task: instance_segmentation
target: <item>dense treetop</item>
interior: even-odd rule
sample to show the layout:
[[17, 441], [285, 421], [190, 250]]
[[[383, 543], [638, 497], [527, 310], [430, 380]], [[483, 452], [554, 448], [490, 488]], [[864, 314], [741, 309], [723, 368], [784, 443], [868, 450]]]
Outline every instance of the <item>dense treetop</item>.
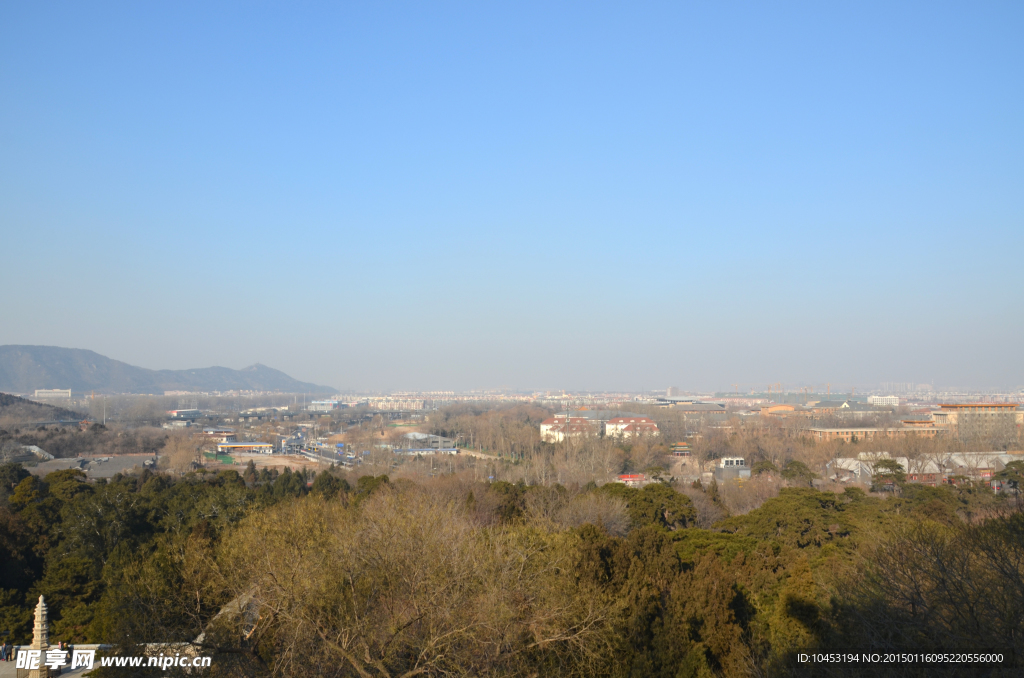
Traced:
[[455, 475], [417, 483], [380, 476], [259, 470], [196, 472], [177, 479], [149, 472], [90, 484], [79, 471], [61, 471], [38, 479], [16, 464], [0, 465], [0, 629], [16, 642], [30, 641], [33, 601], [42, 593], [50, 604], [53, 640], [111, 643], [127, 654], [147, 642], [198, 642], [215, 660], [219, 675], [301, 674], [352, 676], [447, 675], [598, 675], [621, 676], [800, 675], [791, 653], [809, 649], [903, 650], [996, 648], [1018, 667], [1023, 658], [1019, 629], [1024, 621], [1024, 517], [1013, 502], [978, 487], [940, 488], [909, 486], [898, 496], [875, 497], [855, 488], [839, 494], [792, 486], [747, 514], [727, 516], [705, 530], [697, 526], [697, 502], [720, 502], [713, 487], [685, 494], [662, 482], [636, 489], [617, 484], [576, 487], [471, 482]]

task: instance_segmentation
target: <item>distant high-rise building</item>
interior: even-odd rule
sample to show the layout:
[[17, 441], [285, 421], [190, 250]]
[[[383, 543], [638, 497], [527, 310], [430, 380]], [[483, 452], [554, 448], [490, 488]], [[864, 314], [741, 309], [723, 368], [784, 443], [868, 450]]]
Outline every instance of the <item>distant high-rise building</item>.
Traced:
[[672, 386], [667, 389], [666, 393], [666, 397], [675, 397], [680, 395], [680, 388]]

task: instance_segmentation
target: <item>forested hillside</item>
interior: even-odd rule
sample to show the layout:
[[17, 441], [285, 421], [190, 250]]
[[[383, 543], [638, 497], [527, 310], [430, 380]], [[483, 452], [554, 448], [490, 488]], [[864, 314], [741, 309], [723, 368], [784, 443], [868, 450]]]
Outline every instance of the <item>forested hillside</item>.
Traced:
[[[1019, 670], [1024, 651], [1019, 630], [1024, 618], [1024, 517], [1013, 498], [996, 497], [982, 487], [938, 488], [907, 486], [900, 497], [877, 498], [854, 488], [840, 494], [791, 487], [746, 515], [727, 517], [709, 529], [696, 528], [696, 506], [691, 498], [659, 483], [635, 490], [618, 484], [569, 488], [469, 482], [454, 476], [417, 483], [323, 472], [316, 476], [289, 472], [193, 473], [178, 480], [148, 472], [87, 485], [77, 471], [61, 471], [39, 480], [16, 465], [0, 466], [0, 628], [20, 643], [30, 639], [33, 601], [42, 593], [50, 603], [52, 641], [113, 643], [121, 653], [138, 653], [137, 643], [201, 640], [200, 654], [213, 654], [216, 676], [560, 675], [609, 676], [816, 675], [791, 657], [799, 650], [998, 650]], [[918, 667], [904, 675], [980, 675]], [[707, 502], [719, 502], [715, 485], [698, 491]], [[865, 675], [855, 667], [817, 675]]]
[[5, 393], [0, 393], [0, 426], [14, 426], [34, 422], [59, 421], [75, 421], [86, 417], [81, 413], [47, 404], [37, 402]]

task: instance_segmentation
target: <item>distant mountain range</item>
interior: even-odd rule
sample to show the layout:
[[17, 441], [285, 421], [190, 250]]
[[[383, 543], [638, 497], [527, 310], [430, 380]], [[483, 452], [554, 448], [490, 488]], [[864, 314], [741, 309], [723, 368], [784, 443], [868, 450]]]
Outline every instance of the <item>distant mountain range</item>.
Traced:
[[336, 392], [335, 388], [298, 381], [280, 371], [258, 364], [238, 370], [221, 367], [215, 367], [181, 370], [152, 370], [130, 365], [87, 350], [44, 346], [0, 345], [0, 391], [31, 394], [37, 389], [70, 389], [74, 393], [96, 392], [107, 393], [161, 394], [165, 391], [198, 391], [202, 392], [239, 390], [326, 394]]

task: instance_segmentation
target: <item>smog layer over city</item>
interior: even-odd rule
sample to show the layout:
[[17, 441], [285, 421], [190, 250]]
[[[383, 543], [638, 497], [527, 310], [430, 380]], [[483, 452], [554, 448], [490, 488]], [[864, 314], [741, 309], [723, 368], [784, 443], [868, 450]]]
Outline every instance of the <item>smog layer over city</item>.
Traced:
[[688, 677], [1018, 676], [1024, 669], [1024, 288], [1024, 7], [1018, 3], [701, 4], [659, 3], [231, 3], [5, 3], [0, 15], [0, 678], [172, 676], [279, 677], [545, 676]]

